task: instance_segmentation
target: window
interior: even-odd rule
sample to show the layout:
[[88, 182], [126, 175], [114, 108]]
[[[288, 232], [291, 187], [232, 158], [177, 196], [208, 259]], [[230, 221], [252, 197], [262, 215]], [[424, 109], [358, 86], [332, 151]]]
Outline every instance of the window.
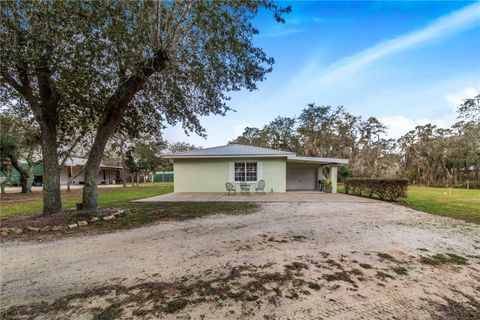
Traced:
[[257, 180], [257, 163], [255, 162], [236, 162], [234, 165], [234, 181], [237, 182], [256, 182]]

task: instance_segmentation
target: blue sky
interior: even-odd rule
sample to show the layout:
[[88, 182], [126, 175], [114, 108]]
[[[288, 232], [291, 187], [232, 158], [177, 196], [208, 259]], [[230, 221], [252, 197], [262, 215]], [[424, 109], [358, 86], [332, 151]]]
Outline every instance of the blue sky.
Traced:
[[389, 127], [389, 136], [396, 138], [418, 125], [430, 122], [445, 127], [455, 122], [455, 108], [464, 98], [471, 97], [480, 92], [480, 2], [414, 1], [361, 1], [347, 2], [285, 1], [278, 4], [292, 6], [292, 13], [286, 16], [286, 24], [277, 24], [268, 12], [261, 13], [254, 22], [261, 34], [255, 38], [255, 43], [276, 60], [273, 70], [254, 92], [241, 91], [233, 94], [229, 104], [237, 112], [229, 112], [225, 117], [213, 116], [200, 118], [207, 131], [207, 139], [194, 135], [186, 136], [181, 127], [168, 128], [165, 132], [165, 138], [170, 141], [183, 141], [206, 147], [224, 144], [241, 133], [246, 126], [261, 127], [278, 116], [296, 116], [309, 103], [314, 102], [320, 105], [344, 105], [351, 113], [365, 117], [375, 116]]

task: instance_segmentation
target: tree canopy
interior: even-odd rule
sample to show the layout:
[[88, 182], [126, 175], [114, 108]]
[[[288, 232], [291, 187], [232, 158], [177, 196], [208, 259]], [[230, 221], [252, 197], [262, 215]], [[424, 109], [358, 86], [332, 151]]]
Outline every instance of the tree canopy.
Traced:
[[465, 101], [459, 108], [459, 117], [463, 120], [455, 124], [450, 128], [440, 128], [431, 124], [420, 125], [396, 140], [387, 137], [387, 127], [373, 116], [365, 120], [346, 111], [344, 107], [319, 106], [314, 104], [308, 104], [296, 118], [284, 118], [278, 117], [261, 128], [247, 127], [243, 134], [230, 142], [293, 151], [301, 155], [317, 157], [340, 157], [349, 159], [349, 168], [340, 168], [339, 175], [343, 178], [350, 176], [373, 177], [407, 177], [413, 183], [420, 183], [428, 185], [455, 186], [467, 185], [470, 180], [478, 181], [480, 172], [480, 123], [476, 120], [480, 114], [478, 110], [478, 97]]

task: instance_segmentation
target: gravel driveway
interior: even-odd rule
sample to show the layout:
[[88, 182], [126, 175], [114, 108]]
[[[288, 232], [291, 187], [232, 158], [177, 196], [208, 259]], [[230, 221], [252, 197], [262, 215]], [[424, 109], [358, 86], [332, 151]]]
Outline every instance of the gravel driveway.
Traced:
[[[453, 309], [456, 315], [478, 315], [480, 308], [480, 227], [476, 225], [422, 213], [400, 206], [376, 201], [353, 203], [265, 203], [259, 212], [245, 215], [219, 215], [181, 222], [173, 221], [121, 232], [39, 243], [3, 243], [1, 253], [1, 306], [23, 305], [44, 301], [49, 303], [68, 295], [63, 307], [44, 308], [38, 319], [65, 318], [91, 319], [92, 315], [113, 305], [118, 318], [156, 318], [229, 319], [300, 319], [323, 318], [343, 319], [378, 318], [424, 319], [447, 316]], [[433, 258], [437, 253], [446, 258], [439, 262]]]

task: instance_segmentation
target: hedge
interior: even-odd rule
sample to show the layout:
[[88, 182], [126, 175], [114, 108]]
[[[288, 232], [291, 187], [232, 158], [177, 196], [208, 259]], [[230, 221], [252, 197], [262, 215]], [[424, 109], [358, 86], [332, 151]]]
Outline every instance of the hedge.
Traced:
[[395, 201], [402, 196], [406, 196], [406, 193], [408, 185], [408, 179], [393, 179], [371, 178], [347, 178], [345, 181], [345, 191], [348, 195], [350, 193], [354, 195], [367, 196], [371, 198], [375, 196], [382, 200]]
[[[471, 181], [468, 185], [469, 189], [480, 189], [480, 181]], [[462, 188], [467, 188], [467, 183], [464, 183], [462, 186]]]

